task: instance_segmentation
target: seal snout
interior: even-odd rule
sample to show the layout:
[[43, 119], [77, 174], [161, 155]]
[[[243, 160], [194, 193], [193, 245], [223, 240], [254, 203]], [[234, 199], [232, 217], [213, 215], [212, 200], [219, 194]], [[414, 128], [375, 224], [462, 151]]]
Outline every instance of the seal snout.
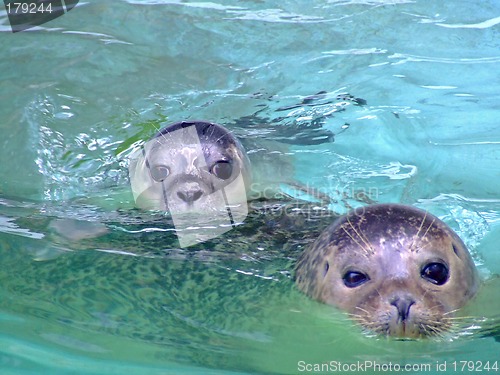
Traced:
[[192, 190], [180, 191], [177, 192], [177, 196], [182, 200], [187, 203], [193, 203], [193, 202], [198, 200], [203, 194], [202, 190], [197, 189], [196, 190]]
[[417, 337], [421, 335], [416, 325], [416, 320], [414, 312], [410, 310], [416, 303], [412, 297], [405, 295], [402, 296], [394, 296], [390, 301], [390, 305], [396, 307], [397, 313], [391, 314], [391, 318], [389, 322], [389, 334], [398, 337]]
[[411, 297], [407, 296], [401, 297], [397, 296], [393, 298], [392, 298], [390, 302], [391, 305], [395, 306], [398, 312], [398, 322], [404, 323], [408, 320], [410, 313], [410, 309], [415, 303], [415, 302]]
[[171, 187], [172, 189], [171, 197], [179, 200], [178, 203], [182, 204], [186, 204], [190, 206], [201, 201], [201, 198], [207, 194], [207, 189], [204, 185], [202, 181], [196, 176], [186, 174], [179, 177], [176, 185]]

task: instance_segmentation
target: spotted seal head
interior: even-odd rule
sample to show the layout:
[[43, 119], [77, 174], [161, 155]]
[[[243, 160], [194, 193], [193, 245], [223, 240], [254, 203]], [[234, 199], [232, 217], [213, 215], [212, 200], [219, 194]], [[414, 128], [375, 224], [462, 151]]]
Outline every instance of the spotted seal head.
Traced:
[[479, 282], [477, 271], [468, 250], [456, 233], [443, 222], [429, 213], [413, 207], [396, 204], [381, 204], [359, 208], [334, 222], [320, 236], [302, 255], [296, 266], [296, 283], [298, 288], [314, 299], [337, 307], [346, 311], [369, 332], [388, 336], [413, 338], [420, 337], [441, 336], [453, 326], [455, 312], [475, 295]]
[[246, 202], [246, 192], [251, 180], [250, 162], [240, 142], [226, 129], [218, 124], [200, 121], [185, 121], [169, 125], [160, 131], [130, 158], [129, 173], [130, 181], [136, 204], [139, 208], [177, 212], [202, 212], [221, 205], [216, 201], [221, 200], [227, 204], [237, 204]]

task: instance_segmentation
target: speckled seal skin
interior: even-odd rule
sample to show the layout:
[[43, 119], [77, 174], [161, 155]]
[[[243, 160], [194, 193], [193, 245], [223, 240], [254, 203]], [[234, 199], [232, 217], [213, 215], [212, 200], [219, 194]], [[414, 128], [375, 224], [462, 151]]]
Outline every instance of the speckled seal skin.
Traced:
[[465, 245], [455, 232], [439, 219], [429, 213], [413, 207], [396, 204], [378, 204], [357, 209], [335, 221], [320, 236], [302, 255], [297, 264], [295, 277], [298, 288], [314, 299], [337, 307], [348, 312], [352, 318], [369, 332], [393, 337], [408, 338], [443, 336], [454, 326], [454, 314], [475, 295], [479, 285], [477, 270]]

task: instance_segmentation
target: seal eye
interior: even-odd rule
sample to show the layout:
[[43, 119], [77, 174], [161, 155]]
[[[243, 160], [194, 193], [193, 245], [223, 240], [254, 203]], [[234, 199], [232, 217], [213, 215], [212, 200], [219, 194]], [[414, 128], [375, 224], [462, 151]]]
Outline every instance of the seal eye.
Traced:
[[232, 174], [233, 168], [230, 162], [226, 161], [219, 161], [214, 164], [210, 172], [220, 179], [225, 180], [229, 179], [230, 178]]
[[343, 281], [346, 287], [353, 288], [360, 286], [369, 280], [368, 276], [360, 272], [354, 271], [349, 271], [343, 275]]
[[165, 178], [169, 176], [170, 172], [170, 170], [167, 166], [159, 165], [158, 166], [154, 166], [150, 168], [150, 172], [151, 176], [156, 182], [160, 182], [164, 180]]
[[422, 278], [436, 285], [441, 285], [445, 284], [448, 279], [449, 273], [447, 266], [444, 263], [433, 262], [428, 264], [422, 269], [421, 274]]

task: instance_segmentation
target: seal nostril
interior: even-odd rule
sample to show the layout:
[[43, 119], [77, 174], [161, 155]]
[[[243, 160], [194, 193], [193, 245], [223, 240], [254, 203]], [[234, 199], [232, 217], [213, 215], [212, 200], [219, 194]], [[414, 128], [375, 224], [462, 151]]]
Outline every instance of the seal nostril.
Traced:
[[187, 191], [185, 192], [181, 191], [177, 192], [177, 196], [182, 200], [187, 203], [191, 203], [199, 199], [203, 194], [203, 192], [199, 190], [195, 190], [197, 191]]
[[199, 199], [202, 195], [203, 194], [202, 191], [198, 190], [199, 191], [195, 191], [193, 194], [193, 201], [195, 201]]
[[177, 192], [177, 196], [184, 201], [187, 202], [188, 198], [186, 194], [182, 192]]
[[401, 322], [405, 322], [408, 318], [410, 314], [410, 310], [411, 306], [415, 304], [414, 300], [408, 297], [396, 297], [391, 300], [390, 304], [396, 307], [398, 311], [399, 319]]

